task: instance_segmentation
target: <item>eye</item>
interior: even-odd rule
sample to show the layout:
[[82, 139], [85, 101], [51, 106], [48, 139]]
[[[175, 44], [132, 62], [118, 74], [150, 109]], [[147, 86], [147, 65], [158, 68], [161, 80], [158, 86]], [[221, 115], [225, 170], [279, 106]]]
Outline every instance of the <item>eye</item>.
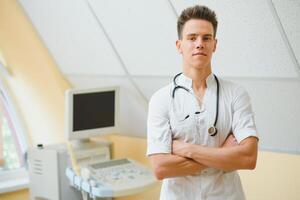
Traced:
[[204, 37], [203, 40], [206, 41], [211, 41], [213, 39], [210, 37]]
[[190, 37], [189, 40], [194, 41], [196, 40], [196, 37]]

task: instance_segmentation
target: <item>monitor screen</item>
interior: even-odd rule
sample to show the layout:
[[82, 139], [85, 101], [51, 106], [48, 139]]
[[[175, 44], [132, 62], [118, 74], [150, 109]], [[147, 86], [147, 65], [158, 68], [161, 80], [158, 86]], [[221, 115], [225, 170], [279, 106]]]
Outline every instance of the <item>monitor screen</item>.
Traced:
[[109, 127], [113, 127], [115, 123], [115, 91], [109, 91], [105, 92], [97, 92], [91, 93], [75, 94], [73, 104], [73, 131], [77, 131], [91, 129]]
[[90, 137], [95, 136], [117, 132], [118, 122], [118, 87], [111, 87], [109, 88], [85, 89], [71, 89], [66, 92], [66, 135], [69, 140], [76, 139], [85, 139]]

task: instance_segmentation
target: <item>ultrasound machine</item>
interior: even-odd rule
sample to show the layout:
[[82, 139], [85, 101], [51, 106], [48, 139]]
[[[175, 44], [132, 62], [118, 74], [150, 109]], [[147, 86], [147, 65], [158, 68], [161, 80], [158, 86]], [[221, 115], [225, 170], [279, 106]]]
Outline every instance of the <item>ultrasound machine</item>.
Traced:
[[66, 169], [66, 173], [71, 185], [87, 194], [91, 197], [117, 197], [134, 194], [142, 191], [151, 186], [155, 183], [155, 177], [148, 168], [136, 161], [128, 158], [116, 159], [111, 159], [110, 152], [110, 143], [105, 141], [93, 141], [89, 138], [95, 136], [100, 136], [119, 132], [119, 87], [111, 87], [109, 88], [87, 89], [71, 89], [66, 92], [66, 135], [69, 141], [68, 147], [72, 165]]

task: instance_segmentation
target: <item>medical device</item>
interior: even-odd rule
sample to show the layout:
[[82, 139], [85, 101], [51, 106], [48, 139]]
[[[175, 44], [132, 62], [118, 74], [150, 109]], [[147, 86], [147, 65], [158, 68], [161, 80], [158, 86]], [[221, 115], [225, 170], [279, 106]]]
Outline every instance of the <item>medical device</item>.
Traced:
[[74, 188], [70, 186], [68, 179], [65, 175], [65, 170], [69, 164], [69, 156], [67, 150], [67, 146], [64, 144], [58, 144], [54, 145], [44, 146], [40, 144], [35, 148], [29, 149], [28, 154], [29, 172], [30, 184], [29, 182], [30, 200], [63, 200], [67, 199], [78, 200], [82, 200], [81, 193]]
[[116, 160], [112, 160], [86, 166], [86, 167], [81, 169], [81, 176], [76, 175], [71, 168], [67, 168], [66, 173], [70, 181], [73, 186], [90, 194], [91, 197], [117, 197], [134, 194], [140, 192], [149, 187], [153, 186], [156, 182], [155, 178], [151, 171], [142, 165], [135, 161], [128, 159], [118, 159]]
[[111, 142], [95, 140], [90, 139], [90, 137], [103, 135], [117, 133], [119, 128], [119, 91], [118, 87], [112, 87], [108, 88], [88, 89], [71, 89], [66, 92], [66, 135], [69, 141], [68, 147], [72, 163], [72, 166], [66, 169], [66, 174], [69, 179], [70, 184], [82, 192], [84, 200], [89, 195], [94, 198], [99, 197], [103, 198], [110, 197], [114, 197], [132, 194], [142, 191], [156, 182], [154, 176], [151, 171], [135, 161], [128, 159], [114, 160], [110, 160], [110, 147]]
[[119, 125], [119, 87], [109, 87], [105, 88], [81, 89], [68, 89], [65, 94], [66, 101], [65, 122], [65, 133], [69, 141], [68, 146], [73, 168], [76, 174], [80, 176], [80, 168], [88, 164], [96, 163], [110, 159], [110, 155], [109, 142], [104, 141], [102, 142], [96, 142], [89, 139], [93, 136], [99, 136], [107, 134], [117, 133]]
[[65, 130], [66, 135], [68, 140], [73, 140], [88, 139], [93, 136], [100, 136], [106, 134], [117, 133], [119, 126], [119, 87], [109, 87], [107, 88], [83, 89], [71, 89], [67, 90], [65, 94], [66, 100], [65, 123], [66, 123]]
[[74, 141], [68, 143], [68, 147], [70, 158], [72, 163], [72, 167], [74, 171], [77, 175], [80, 175], [81, 167], [109, 160], [111, 159], [110, 150], [111, 142], [105, 141], [100, 141], [74, 142]]
[[[217, 97], [216, 106], [216, 112], [214, 124], [209, 129], [208, 127], [208, 132], [210, 136], [214, 136], [217, 135], [218, 130], [217, 130], [216, 126], [218, 118], [219, 106], [219, 83], [218, 79], [216, 75], [214, 75], [215, 81], [216, 79], [217, 87], [217, 91], [216, 93]], [[180, 74], [175, 75], [173, 79], [174, 89], [173, 87], [172, 96], [173, 100], [175, 97], [175, 93], [177, 89], [182, 89], [188, 92], [190, 92], [191, 91], [187, 88], [183, 86], [177, 84], [176, 81], [177, 77], [178, 77], [183, 73], [178, 73]], [[187, 115], [186, 119], [188, 117]]]

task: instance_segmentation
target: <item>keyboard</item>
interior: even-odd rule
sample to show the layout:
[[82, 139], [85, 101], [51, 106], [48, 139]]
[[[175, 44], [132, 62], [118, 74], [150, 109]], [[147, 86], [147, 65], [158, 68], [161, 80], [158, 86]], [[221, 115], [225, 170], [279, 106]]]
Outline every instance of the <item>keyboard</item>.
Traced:
[[[135, 161], [130, 159], [119, 159], [115, 160], [111, 160], [89, 165], [84, 167], [89, 171], [89, 176], [88, 180], [85, 180], [89, 187], [85, 189], [92, 191], [94, 195], [98, 197], [117, 197], [121, 196], [134, 194], [140, 192], [153, 185], [156, 181], [155, 177], [151, 171], [142, 165]], [[85, 187], [86, 184], [80, 184]], [[89, 188], [90, 187], [94, 188], [92, 190]]]

